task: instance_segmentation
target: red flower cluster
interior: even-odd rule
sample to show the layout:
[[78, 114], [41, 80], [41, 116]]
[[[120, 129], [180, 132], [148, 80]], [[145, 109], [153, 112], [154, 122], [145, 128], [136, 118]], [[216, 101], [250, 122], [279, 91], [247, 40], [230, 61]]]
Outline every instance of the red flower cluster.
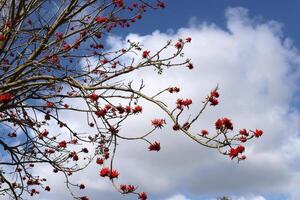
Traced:
[[144, 192], [142, 192], [138, 194], [139, 196], [139, 198], [137, 199], [142, 200], [146, 200], [147, 198], [147, 194]]
[[98, 23], [103, 23], [108, 21], [109, 19], [105, 17], [103, 17], [97, 16], [96, 18], [95, 16], [95, 21]]
[[13, 96], [9, 93], [2, 93], [4, 94], [0, 94], [0, 103], [7, 103], [12, 100]]
[[259, 129], [256, 129], [254, 133], [254, 136], [258, 138], [259, 137], [263, 135], [263, 131]]
[[210, 133], [206, 130], [202, 130], [200, 135], [202, 136], [206, 136]]
[[133, 111], [134, 114], [142, 112], [142, 107], [138, 105], [134, 107], [132, 111]]
[[99, 97], [96, 93], [93, 93], [89, 95], [90, 100], [93, 102], [97, 101]]
[[165, 119], [153, 119], [151, 122], [154, 127], [157, 128], [162, 128], [165, 123], [166, 125]]
[[189, 108], [189, 104], [190, 106], [192, 104], [192, 100], [190, 99], [184, 99], [186, 100], [181, 99], [177, 99], [177, 103], [176, 101], [177, 107], [178, 109], [182, 109], [183, 106], [185, 106]]
[[216, 130], [217, 129], [222, 130], [226, 129], [231, 130], [233, 130], [233, 125], [230, 119], [226, 118], [221, 118], [223, 119], [218, 119], [215, 123]]
[[135, 191], [137, 189], [132, 185], [127, 185], [121, 184], [120, 186], [120, 190], [124, 193], [131, 193]]
[[175, 45], [176, 48], [179, 49], [183, 48], [183, 43], [181, 39], [179, 39], [177, 43]]
[[145, 58], [147, 58], [149, 56], [150, 52], [151, 51], [144, 50], [146, 51], [143, 51], [142, 57]]
[[193, 38], [190, 37], [186, 38], [186, 42], [190, 43], [192, 39]]
[[117, 178], [118, 178], [119, 174], [120, 173], [116, 170], [110, 170], [110, 169], [106, 167], [107, 168], [103, 168], [99, 171], [99, 175], [102, 177], [109, 177], [110, 179]]
[[245, 147], [241, 145], [237, 146], [236, 148], [232, 148], [230, 149], [228, 154], [231, 159], [232, 159], [238, 156], [238, 154], [240, 154], [244, 152], [245, 151]]
[[217, 98], [219, 97], [219, 93], [218, 93], [217, 89], [216, 89], [212, 91], [211, 94], [208, 99], [210, 103], [211, 106], [215, 106], [219, 104], [217, 103], [219, 103]]
[[123, 7], [124, 5], [124, 1], [122, 0], [113, 0], [113, 3], [118, 7]]
[[95, 113], [97, 116], [98, 117], [104, 117], [106, 115], [107, 111], [106, 109], [100, 109], [95, 112]]
[[149, 151], [159, 151], [160, 149], [160, 143], [155, 141], [152, 145], [151, 143], [149, 147], [148, 146]]
[[176, 87], [172, 87], [168, 88], [168, 91], [171, 93], [178, 93], [180, 90], [180, 88]]
[[60, 148], [66, 148], [67, 146], [67, 142], [64, 140], [60, 142], [59, 141], [58, 146]]
[[97, 164], [102, 165], [104, 163], [104, 159], [102, 158], [97, 158], [96, 161]]

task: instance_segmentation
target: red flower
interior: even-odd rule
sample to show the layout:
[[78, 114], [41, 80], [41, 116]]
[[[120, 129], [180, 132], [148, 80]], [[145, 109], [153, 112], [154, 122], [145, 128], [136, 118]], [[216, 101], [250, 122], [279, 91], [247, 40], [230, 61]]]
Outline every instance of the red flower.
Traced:
[[231, 158], [232, 159], [236, 157], [237, 157], [239, 152], [234, 148], [232, 148], [229, 150], [229, 154], [228, 154]]
[[245, 136], [249, 136], [249, 134], [246, 129], [241, 129], [239, 132], [239, 134]]
[[188, 37], [187, 39], [186, 37], [186, 42], [190, 43], [192, 39], [190, 38], [192, 37]]
[[178, 93], [180, 90], [180, 88], [176, 87], [172, 87], [168, 88], [168, 91], [171, 93]]
[[81, 200], [88, 200], [90, 199], [86, 196], [84, 196], [79, 199]]
[[96, 163], [100, 165], [102, 165], [104, 162], [103, 158], [97, 158]]
[[246, 142], [247, 140], [247, 138], [243, 136], [238, 139], [242, 142]]
[[194, 65], [192, 63], [188, 63], [187, 68], [191, 69], [190, 70], [194, 68]]
[[228, 129], [233, 130], [233, 125], [230, 119], [226, 118], [223, 118], [223, 124], [227, 130]]
[[225, 128], [226, 129], [233, 130], [233, 125], [230, 119], [226, 118], [221, 118], [223, 119], [218, 119], [215, 123], [216, 129], [221, 129]]
[[219, 96], [219, 94], [217, 90], [213, 90], [211, 93], [211, 97], [213, 97], [218, 98]]
[[177, 122], [173, 127], [174, 132], [175, 131], [178, 131], [180, 128], [180, 126]]
[[240, 145], [236, 147], [236, 149], [238, 152], [239, 153], [243, 153], [245, 149], [245, 147], [241, 145]]
[[117, 178], [118, 178], [119, 174], [120, 173], [116, 170], [112, 170], [110, 173], [110, 176], [109, 174], [110, 179]]
[[123, 184], [120, 185], [120, 190], [122, 190], [124, 192], [128, 191], [127, 190], [127, 186]]
[[50, 191], [51, 190], [49, 186], [46, 186], [45, 189], [45, 191]]
[[12, 100], [13, 96], [9, 93], [2, 93], [4, 94], [0, 94], [0, 103], [7, 103]]
[[47, 102], [47, 106], [49, 107], [53, 107], [55, 104], [52, 102]]
[[176, 104], [177, 104], [177, 108], [180, 109], [184, 106], [188, 107], [189, 109], [189, 105], [193, 104], [192, 103], [192, 100], [190, 99], [184, 99], [186, 100], [181, 99], [177, 99]]
[[59, 141], [58, 146], [60, 148], [66, 148], [67, 144], [68, 143], [64, 140], [60, 142]]
[[151, 143], [149, 147], [148, 146], [149, 151], [159, 151], [160, 149], [160, 143], [155, 141], [152, 145]]
[[134, 107], [133, 111], [134, 115], [136, 113], [142, 112], [142, 107], [138, 105]]
[[122, 0], [113, 0], [113, 3], [118, 7], [123, 7], [124, 5], [124, 1]]
[[130, 192], [128, 193], [135, 191], [136, 188], [132, 185], [128, 185], [127, 188], [127, 192]]
[[107, 111], [104, 109], [100, 109], [95, 112], [95, 113], [97, 116], [98, 117], [104, 117], [106, 115]]
[[216, 98], [210, 97], [209, 100], [211, 106], [215, 106], [218, 105], [219, 102]]
[[259, 129], [256, 129], [254, 133], [255, 137], [257, 137], [257, 138], [263, 135], [263, 131]]
[[183, 43], [179, 41], [175, 44], [175, 46], [177, 49], [181, 49], [183, 47]]
[[165, 119], [154, 119], [151, 121], [153, 126], [156, 128], [162, 128], [165, 123], [166, 125]]
[[142, 57], [145, 58], [147, 58], [149, 55], [150, 51], [143, 51]]
[[96, 18], [95, 16], [95, 21], [98, 23], [103, 23], [108, 21], [109, 19], [105, 17], [103, 17], [97, 16]]
[[55, 36], [57, 40], [61, 40], [63, 37], [63, 33], [59, 32], [57, 32], [56, 31]]
[[62, 50], [64, 51], [68, 51], [71, 47], [69, 44], [65, 43], [66, 44], [63, 44]]
[[91, 93], [93, 94], [90, 94], [89, 98], [90, 98], [92, 102], [97, 101], [99, 97], [96, 93]]
[[85, 185], [84, 184], [80, 184], [79, 187], [81, 189], [85, 189]]
[[102, 177], [105, 177], [110, 175], [110, 169], [108, 168], [103, 168], [99, 171], [99, 175]]
[[206, 130], [202, 130], [201, 133], [202, 136], [205, 136], [209, 134], [210, 133]]
[[6, 39], [6, 38], [1, 32], [0, 34], [0, 41], [5, 41]]
[[147, 198], [147, 194], [144, 192], [142, 192], [138, 194], [139, 196], [139, 198], [138, 199], [142, 200], [146, 200]]
[[223, 124], [222, 120], [220, 119], [218, 119], [215, 123], [216, 130], [217, 129], [221, 129]]

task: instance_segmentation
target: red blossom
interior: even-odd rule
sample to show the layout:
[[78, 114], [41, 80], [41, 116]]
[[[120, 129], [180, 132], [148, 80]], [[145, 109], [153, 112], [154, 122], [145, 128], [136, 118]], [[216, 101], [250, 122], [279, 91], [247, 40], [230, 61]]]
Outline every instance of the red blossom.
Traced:
[[165, 119], [153, 119], [151, 122], [154, 127], [157, 128], [161, 128], [165, 125], [163, 124], [166, 124]]
[[249, 136], [249, 134], [246, 129], [241, 129], [239, 132], [239, 134], [245, 136]]
[[57, 40], [61, 40], [63, 37], [63, 33], [59, 32], [57, 32], [56, 31], [55, 36]]
[[47, 106], [50, 107], [54, 107], [55, 104], [52, 102], [47, 102]]
[[143, 110], [141, 106], [138, 105], [134, 107], [133, 110], [134, 115], [135, 113], [139, 113], [143, 111], [141, 110]]
[[206, 136], [210, 133], [206, 130], [202, 130], [201, 133], [202, 136]]
[[188, 63], [187, 66], [187, 68], [191, 69], [190, 70], [194, 68], [194, 65], [192, 63]]
[[190, 37], [186, 38], [186, 42], [190, 43], [192, 39], [193, 38]]
[[66, 148], [67, 146], [67, 142], [64, 140], [60, 142], [59, 141], [58, 146], [60, 148]]
[[118, 178], [119, 174], [120, 173], [116, 170], [111, 170], [110, 175], [109, 174], [110, 179]]
[[180, 88], [176, 87], [172, 87], [168, 88], [168, 91], [171, 93], [178, 93], [180, 90]]
[[108, 21], [109, 19], [107, 17], [103, 17], [97, 16], [96, 18], [95, 16], [95, 21], [98, 23], [103, 23]]
[[254, 133], [254, 136], [258, 138], [259, 137], [263, 135], [263, 131], [259, 129], [256, 129]]
[[146, 51], [143, 51], [142, 57], [145, 58], [147, 58], [149, 55], [150, 51], [144, 50]]
[[107, 168], [103, 168], [99, 171], [99, 175], [102, 177], [105, 177], [110, 175], [110, 169], [106, 167]]
[[63, 44], [62, 50], [64, 51], [68, 51], [71, 47], [69, 44], [65, 43], [66, 44]]
[[80, 197], [80, 200], [88, 200], [90, 199], [86, 196], [82, 196], [84, 197]]
[[138, 194], [139, 196], [139, 198], [137, 199], [142, 200], [146, 200], [147, 198], [147, 194], [144, 192], [142, 192]]
[[49, 186], [46, 186], [45, 189], [45, 191], [50, 191], [51, 190]]
[[175, 46], [177, 49], [181, 49], [183, 47], [183, 43], [180, 41], [178, 41], [175, 45]]
[[13, 98], [13, 96], [9, 93], [2, 93], [4, 94], [0, 94], [0, 103], [6, 103], [10, 102]]
[[97, 158], [96, 161], [97, 164], [102, 165], [104, 162], [103, 158]]
[[79, 189], [85, 189], [85, 185], [84, 184], [80, 184], [79, 187]]
[[160, 149], [160, 143], [155, 141], [152, 145], [151, 143], [149, 147], [148, 146], [149, 151], [159, 151]]
[[106, 109], [100, 109], [95, 112], [95, 113], [97, 116], [98, 117], [104, 117], [105, 116], [107, 112]]
[[233, 125], [230, 119], [226, 118], [221, 118], [223, 119], [218, 119], [215, 123], [216, 130], [217, 129], [223, 130], [224, 129], [233, 130]]
[[99, 97], [100, 96], [95, 93], [93, 93], [89, 95], [90, 100], [93, 102], [98, 100]]
[[189, 104], [190, 106], [192, 104], [192, 100], [190, 99], [184, 99], [186, 100], [181, 99], [177, 99], [176, 104], [177, 104], [177, 108], [180, 109], [182, 109], [183, 106], [185, 106], [189, 108]]

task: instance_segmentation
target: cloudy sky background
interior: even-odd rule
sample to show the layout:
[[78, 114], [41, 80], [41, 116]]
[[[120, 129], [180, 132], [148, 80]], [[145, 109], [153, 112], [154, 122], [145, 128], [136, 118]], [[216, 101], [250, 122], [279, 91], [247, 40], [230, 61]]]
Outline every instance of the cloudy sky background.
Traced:
[[[279, 19], [266, 18], [263, 13], [253, 15], [251, 7], [230, 7], [226, 5], [217, 15], [225, 16], [224, 20], [204, 19], [192, 13], [186, 17], [185, 23], [180, 27], [168, 29], [168, 19], [165, 25], [152, 30], [142, 29], [138, 31], [134, 28], [132, 33], [116, 33], [108, 38], [107, 42], [112, 49], [122, 47], [128, 39], [141, 42], [148, 49], [153, 52], [161, 47], [169, 39], [175, 41], [179, 38], [192, 37], [192, 43], [185, 48], [185, 55], [191, 58], [196, 69], [190, 71], [185, 68], [166, 70], [161, 76], [152, 70], [138, 71], [130, 75], [127, 79], [134, 79], [137, 84], [142, 76], [146, 85], [146, 92], [153, 93], [160, 88], [172, 86], [180, 86], [181, 92], [176, 96], [164, 100], [172, 106], [177, 97], [192, 98], [194, 103], [190, 110], [195, 111], [212, 88], [219, 84], [220, 88], [220, 105], [214, 108], [209, 107], [201, 117], [197, 125], [199, 130], [205, 128], [212, 131], [214, 127], [214, 121], [220, 117], [228, 117], [232, 119], [236, 132], [241, 128], [262, 129], [265, 133], [261, 139], [253, 140], [246, 145], [247, 160], [238, 164], [215, 151], [198, 145], [184, 135], [172, 132], [169, 127], [156, 132], [150, 139], [160, 141], [162, 148], [158, 153], [148, 152], [146, 144], [141, 142], [121, 142], [117, 154], [115, 166], [121, 173], [118, 183], [131, 183], [148, 192], [149, 199], [160, 200], [210, 200], [226, 194], [236, 200], [276, 200], [285, 199], [296, 200], [300, 199], [300, 193], [298, 189], [300, 185], [300, 140], [299, 136], [300, 126], [299, 103], [300, 56], [297, 44], [288, 32], [285, 24]], [[99, 177], [97, 166], [92, 165], [83, 172], [73, 177], [74, 182], [85, 183], [87, 189], [83, 193], [94, 199], [136, 199], [136, 196], [127, 195], [123, 197], [113, 189], [109, 181]], [[121, 134], [136, 135], [149, 129], [151, 119], [165, 116], [154, 107], [145, 103], [143, 117], [136, 117], [128, 121], [126, 130], [121, 130]], [[41, 195], [35, 198], [44, 200], [57, 199], [69, 199], [69, 194], [64, 187], [63, 176], [47, 176], [53, 192]], [[81, 123], [82, 116], [66, 113], [64, 118], [78, 130], [87, 130]], [[45, 167], [40, 170], [46, 175], [52, 170]], [[156, 17], [150, 20], [159, 19], [159, 12]], [[147, 18], [143, 27], [147, 26]], [[179, 10], [184, 9], [177, 5]]]

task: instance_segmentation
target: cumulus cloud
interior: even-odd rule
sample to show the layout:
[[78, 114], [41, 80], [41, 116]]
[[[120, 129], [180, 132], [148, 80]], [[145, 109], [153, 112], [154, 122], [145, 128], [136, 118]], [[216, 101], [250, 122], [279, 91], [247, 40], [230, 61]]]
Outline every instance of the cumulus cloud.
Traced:
[[[299, 168], [299, 147], [299, 123], [300, 119], [299, 112], [293, 105], [298, 86], [300, 75], [297, 67], [300, 63], [300, 54], [291, 41], [282, 34], [280, 23], [273, 21], [256, 21], [251, 18], [247, 10], [243, 8], [230, 8], [226, 10], [227, 24], [227, 29], [223, 29], [212, 23], [191, 23], [189, 27], [182, 28], [172, 33], [163, 33], [156, 31], [148, 35], [129, 34], [126, 38], [112, 37], [107, 41], [113, 49], [122, 47], [128, 39], [141, 42], [145, 48], [153, 52], [158, 49], [169, 39], [175, 40], [189, 36], [193, 38], [192, 43], [185, 49], [185, 55], [191, 58], [195, 66], [195, 70], [189, 71], [185, 68], [167, 70], [162, 75], [158, 75], [152, 70], [138, 71], [125, 78], [139, 81], [142, 76], [146, 84], [146, 92], [154, 93], [157, 89], [174, 85], [180, 86], [182, 91], [178, 97], [188, 97], [193, 99], [194, 104], [191, 110], [195, 110], [210, 91], [219, 83], [221, 96], [219, 106], [215, 108], [209, 108], [201, 117], [197, 126], [199, 130], [206, 128], [213, 132], [213, 123], [217, 118], [225, 116], [232, 118], [236, 129], [243, 128], [255, 129], [257, 126], [265, 131], [265, 135], [259, 140], [249, 143], [246, 147], [247, 160], [239, 164], [221, 155], [217, 152], [200, 146], [181, 134], [173, 133], [168, 127], [157, 133], [151, 139], [161, 141], [162, 148], [159, 153], [147, 152], [146, 143], [121, 142], [118, 150], [115, 164], [121, 173], [120, 181], [136, 184], [151, 195], [151, 199], [162, 199], [173, 200], [189, 199], [182, 195], [171, 196], [178, 193], [189, 194], [189, 198], [210, 197], [217, 197], [223, 194], [237, 196], [237, 200], [264, 200], [264, 195], [273, 194], [283, 194], [294, 200], [299, 199], [300, 194], [296, 192], [300, 183]], [[96, 176], [97, 169], [91, 165], [85, 172], [78, 175], [75, 179], [87, 182], [87, 193], [94, 198], [105, 195], [109, 199], [119, 199], [120, 195], [108, 187], [106, 181]], [[120, 130], [125, 134], [133, 134], [141, 132], [149, 127], [149, 123], [152, 118], [164, 115], [151, 107], [145, 107], [143, 119], [132, 119], [125, 130]], [[50, 177], [55, 184], [54, 188], [61, 188], [55, 177]], [[55, 195], [60, 195], [64, 198], [66, 192], [60, 189]], [[77, 117], [73, 116], [71, 123], [80, 124]], [[174, 103], [175, 98], [165, 99], [170, 104]], [[123, 198], [131, 199], [133, 197], [127, 196]]]

